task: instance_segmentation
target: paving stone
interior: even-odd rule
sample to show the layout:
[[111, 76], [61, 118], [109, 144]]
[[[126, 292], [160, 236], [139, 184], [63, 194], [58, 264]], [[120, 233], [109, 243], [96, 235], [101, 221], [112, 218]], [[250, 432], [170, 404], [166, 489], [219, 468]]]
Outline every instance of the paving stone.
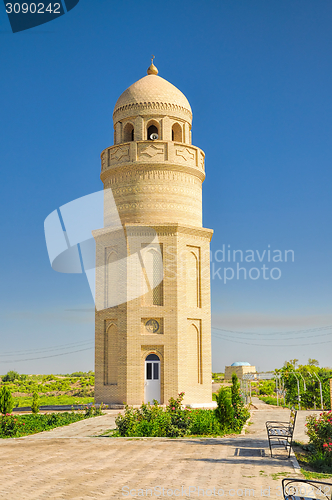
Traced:
[[[209, 439], [113, 438], [91, 437], [113, 426], [117, 412], [110, 411], [105, 415], [36, 435], [23, 438], [0, 440], [0, 499], [13, 500], [19, 498], [26, 500], [53, 499], [75, 500], [80, 499], [117, 499], [147, 497], [160, 498], [183, 498], [222, 497], [229, 498], [233, 497], [280, 498], [281, 475], [296, 476], [291, 459], [270, 458], [265, 429], [265, 420], [288, 420], [289, 409], [265, 409], [252, 411], [252, 425], [248, 426], [246, 434], [221, 438]], [[304, 424], [307, 412], [301, 412], [297, 421], [296, 439], [305, 441]]]

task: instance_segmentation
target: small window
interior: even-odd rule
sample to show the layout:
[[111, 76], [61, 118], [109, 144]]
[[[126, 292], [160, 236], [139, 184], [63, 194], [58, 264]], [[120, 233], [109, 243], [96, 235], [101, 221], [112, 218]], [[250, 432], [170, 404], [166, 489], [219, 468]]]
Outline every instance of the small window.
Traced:
[[124, 128], [123, 138], [123, 142], [127, 142], [134, 141], [134, 128], [132, 124], [131, 123], [127, 123]]
[[178, 142], [182, 142], [182, 130], [181, 126], [177, 123], [175, 123], [172, 128], [172, 141]]
[[152, 380], [152, 364], [154, 363], [150, 363], [150, 362], [146, 364], [146, 379], [148, 380]]
[[158, 128], [154, 125], [150, 125], [147, 130], [147, 139], [150, 140], [154, 140], [153, 135], [157, 135], [159, 139], [159, 133]]

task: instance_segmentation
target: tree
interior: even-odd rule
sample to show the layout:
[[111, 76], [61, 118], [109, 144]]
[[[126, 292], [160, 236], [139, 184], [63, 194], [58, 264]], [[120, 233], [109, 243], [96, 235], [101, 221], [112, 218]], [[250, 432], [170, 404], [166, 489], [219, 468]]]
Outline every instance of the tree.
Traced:
[[3, 415], [10, 414], [12, 411], [14, 407], [14, 401], [11, 393], [7, 386], [3, 386], [0, 391], [0, 411]]
[[31, 408], [33, 414], [37, 414], [39, 411], [39, 396], [37, 391], [33, 392], [33, 399], [32, 403]]
[[231, 395], [232, 405], [234, 412], [234, 418], [233, 429], [239, 432], [242, 428], [247, 419], [250, 415], [248, 411], [244, 406], [244, 403], [241, 396], [240, 391], [240, 384], [237, 376], [234, 372], [232, 375], [232, 380]]
[[309, 358], [308, 361], [308, 365], [311, 366], [319, 366], [319, 364], [318, 360], [311, 358]]
[[232, 406], [231, 399], [229, 393], [229, 389], [221, 387], [217, 395], [216, 401], [218, 406], [215, 410], [215, 415], [219, 422], [223, 430], [229, 429], [230, 431], [233, 427], [234, 421], [234, 410]]
[[21, 377], [20, 376], [17, 371], [10, 371], [3, 377], [2, 378], [2, 382], [13, 382]]
[[292, 359], [288, 361], [285, 361], [284, 363], [284, 367], [289, 368], [297, 369], [296, 368], [296, 366], [299, 360], [295, 358], [296, 359]]

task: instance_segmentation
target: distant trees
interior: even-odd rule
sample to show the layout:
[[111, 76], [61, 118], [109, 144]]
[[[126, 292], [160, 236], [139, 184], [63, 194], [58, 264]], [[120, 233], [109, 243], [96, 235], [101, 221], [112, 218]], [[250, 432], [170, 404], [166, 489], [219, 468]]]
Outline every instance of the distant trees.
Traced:
[[8, 371], [7, 374], [2, 377], [2, 381], [5, 382], [14, 382], [16, 380], [20, 379], [20, 376], [18, 372], [14, 371]]
[[318, 360], [310, 358], [308, 360], [308, 365], [311, 366], [319, 366], [319, 364]]
[[320, 386], [321, 381], [324, 408], [330, 408], [330, 392], [329, 381], [332, 377], [332, 369], [319, 367], [319, 362], [315, 359], [309, 358], [307, 365], [300, 365], [295, 369], [298, 360], [286, 361], [283, 367], [278, 374], [282, 379], [286, 393], [286, 404], [294, 405], [298, 405], [298, 397], [297, 378], [299, 383], [301, 403], [301, 406], [308, 409], [321, 407]]

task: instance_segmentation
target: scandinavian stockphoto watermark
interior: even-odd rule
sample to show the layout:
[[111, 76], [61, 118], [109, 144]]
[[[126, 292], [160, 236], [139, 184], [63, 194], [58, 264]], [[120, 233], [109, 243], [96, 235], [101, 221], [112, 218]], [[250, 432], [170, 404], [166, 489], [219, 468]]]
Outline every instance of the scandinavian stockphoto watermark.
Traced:
[[230, 244], [223, 245], [221, 249], [205, 253], [202, 248], [193, 246], [177, 246], [159, 243], [157, 231], [152, 227], [122, 224], [113, 194], [112, 189], [104, 189], [68, 203], [53, 211], [44, 221], [46, 243], [51, 265], [54, 270], [63, 273], [85, 273], [95, 302], [96, 309], [101, 310], [116, 306], [152, 292], [164, 279], [177, 280], [186, 274], [186, 282], [198, 289], [201, 279], [208, 279], [210, 272], [212, 280], [218, 279], [225, 284], [233, 279], [268, 280], [279, 280], [282, 274], [279, 265], [296, 261], [294, 250], [272, 249], [269, 244], [264, 250], [249, 250], [232, 249]]
[[237, 249], [232, 249], [230, 244], [226, 245], [224, 244], [221, 249], [211, 252], [211, 277], [213, 280], [217, 279], [221, 280], [226, 285], [228, 281], [235, 280], [245, 280], [250, 279], [255, 281], [259, 279], [268, 280], [279, 280], [282, 275], [281, 269], [277, 263], [293, 263], [295, 260], [295, 251], [290, 249], [284, 250], [276, 249], [272, 249], [270, 243], [264, 250], [250, 249], [245, 250]]
[[[295, 259], [295, 251], [290, 249], [285, 250], [273, 249], [269, 243], [265, 249], [249, 249], [245, 250], [237, 249], [233, 249], [230, 244], [223, 244], [222, 248], [209, 252], [196, 248], [196, 253], [194, 247], [188, 247], [181, 250], [178, 246], [167, 245], [165, 252], [164, 266], [165, 276], [170, 280], [176, 280], [181, 273], [186, 273], [186, 279], [194, 283], [202, 277], [207, 276], [209, 272], [212, 280], [219, 280], [225, 284], [230, 281], [235, 280], [279, 280], [282, 275], [281, 266], [285, 264], [294, 263]], [[187, 259], [190, 254], [194, 255], [194, 260]]]

